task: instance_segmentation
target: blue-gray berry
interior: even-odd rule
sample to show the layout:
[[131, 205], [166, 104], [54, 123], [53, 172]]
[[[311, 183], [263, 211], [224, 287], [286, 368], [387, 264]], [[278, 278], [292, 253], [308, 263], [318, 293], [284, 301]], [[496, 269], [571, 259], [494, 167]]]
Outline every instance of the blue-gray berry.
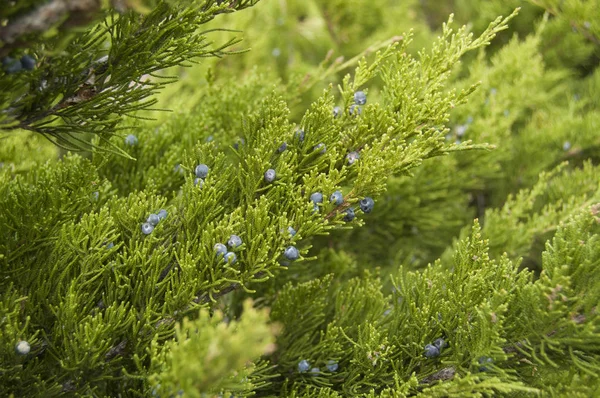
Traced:
[[154, 226], [147, 222], [145, 223], [143, 223], [141, 227], [142, 232], [147, 235], [151, 233], [154, 229]]
[[316, 151], [320, 151], [321, 154], [325, 154], [326, 152], [326, 147], [324, 143], [320, 143], [315, 146], [314, 146], [313, 150]]
[[314, 376], [318, 375], [320, 373], [320, 369], [317, 367], [315, 367], [310, 370], [310, 373]]
[[287, 229], [289, 233], [292, 237], [296, 235], [296, 231], [293, 227], [289, 226]]
[[138, 144], [138, 139], [135, 135], [131, 134], [128, 134], [125, 139], [125, 143], [128, 145], [133, 146]]
[[320, 210], [319, 206], [315, 203], [313, 205], [313, 209], [312, 213], [315, 214], [313, 213], [318, 213]]
[[345, 217], [344, 215], [343, 221], [349, 222], [353, 220], [355, 217], [355, 213], [353, 208], [348, 208], [345, 212]]
[[366, 104], [367, 99], [366, 94], [362, 91], [356, 91], [354, 95], [354, 100], [357, 105], [362, 105]]
[[295, 136], [300, 142], [303, 142], [305, 137], [305, 133], [304, 130], [300, 129], [296, 131]]
[[200, 164], [196, 166], [195, 170], [195, 174], [198, 178], [202, 178], [203, 179], [207, 177], [209, 171], [209, 167], [205, 164]]
[[355, 151], [351, 152], [346, 156], [346, 157], [348, 161], [349, 165], [351, 165], [357, 161], [360, 157], [359, 153]]
[[467, 125], [459, 125], [455, 127], [455, 131], [457, 136], [460, 137], [464, 136], [465, 133], [468, 127]]
[[156, 214], [152, 213], [154, 214], [150, 214], [147, 220], [147, 223], [151, 224], [153, 226], [157, 226], [160, 221], [160, 217]]
[[300, 254], [297, 248], [293, 246], [288, 246], [284, 251], [284, 256], [289, 260], [293, 261], [297, 260], [300, 256]]
[[298, 368], [299, 372], [303, 373], [308, 371], [310, 369], [310, 365], [308, 361], [306, 360], [301, 360], [298, 364]]
[[174, 172], [176, 173], [183, 174], [184, 172], [184, 171], [180, 164], [176, 164], [174, 168]]
[[21, 63], [17, 60], [11, 57], [2, 57], [2, 63], [4, 71], [8, 74], [16, 73], [21, 71], [22, 67]]
[[433, 345], [439, 349], [440, 351], [447, 345], [444, 339], [442, 338], [436, 338], [438, 339], [434, 340]]
[[202, 178], [196, 177], [194, 180], [194, 184], [195, 186], [199, 186], [199, 188], [202, 188], [204, 184], [204, 180]]
[[239, 236], [235, 235], [231, 235], [227, 243], [229, 247], [234, 248], [236, 248], [242, 245], [242, 240]]
[[218, 243], [214, 245], [214, 249], [216, 252], [216, 257], [223, 256], [227, 253], [227, 248], [224, 244], [220, 243]]
[[360, 115], [362, 112], [362, 108], [359, 106], [355, 104], [354, 104], [349, 107], [349, 114], [352, 115]]
[[339, 106], [335, 106], [333, 109], [333, 114], [334, 118], [336, 118], [340, 116], [341, 114], [341, 108]]
[[340, 190], [336, 191], [330, 196], [330, 202], [332, 202], [336, 205], [341, 205], [343, 202], [343, 196]]
[[161, 220], [166, 218], [168, 216], [168, 212], [164, 209], [161, 209], [158, 213], [158, 215]]
[[286, 144], [285, 142], [281, 144], [277, 151], [280, 153], [284, 152], [287, 148], [287, 142]]
[[424, 349], [424, 355], [428, 358], [432, 358], [436, 357], [440, 355], [440, 350], [435, 346], [431, 344], [427, 344]]
[[570, 150], [571, 146], [571, 143], [569, 141], [565, 141], [563, 145], [563, 150], [566, 151]]
[[328, 371], [333, 372], [337, 371], [338, 367], [338, 363], [337, 362], [333, 360], [329, 360], [327, 363], [326, 368], [327, 366]]
[[374, 201], [371, 197], [366, 197], [360, 201], [359, 204], [361, 210], [365, 213], [369, 213], [373, 210], [374, 206]]
[[21, 58], [20, 62], [23, 69], [30, 71], [34, 69], [36, 65], [36, 60], [32, 57], [29, 55], [25, 55]]
[[480, 366], [479, 369], [480, 372], [484, 372], [489, 370], [487, 366], [484, 365], [493, 363], [493, 359], [489, 357], [487, 357], [483, 356], [485, 357], [480, 357], [478, 360], [479, 364], [484, 366]]
[[231, 264], [233, 264], [237, 261], [237, 257], [235, 253], [231, 252], [227, 252], [224, 256], [224, 262]]
[[114, 247], [114, 243], [113, 242], [109, 242], [106, 246], [106, 249], [109, 250], [113, 248]]
[[268, 183], [270, 183], [274, 181], [276, 177], [276, 173], [274, 169], [268, 169], [264, 174], [264, 180]]
[[323, 197], [322, 193], [318, 192], [316, 192], [311, 194], [310, 199], [313, 203], [317, 204], [318, 203], [322, 203], [323, 201]]
[[15, 347], [16, 352], [21, 355], [27, 355], [30, 351], [30, 344], [26, 341], [20, 340], [22, 341], [18, 341]]

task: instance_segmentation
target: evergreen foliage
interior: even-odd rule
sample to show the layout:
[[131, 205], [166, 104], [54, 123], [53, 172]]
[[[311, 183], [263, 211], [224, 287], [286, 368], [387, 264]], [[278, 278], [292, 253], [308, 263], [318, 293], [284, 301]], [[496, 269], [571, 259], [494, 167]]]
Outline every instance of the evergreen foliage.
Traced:
[[0, 192], [0, 396], [333, 397], [596, 396], [600, 394], [600, 180], [598, 131], [600, 127], [600, 1], [406, 1], [399, 5], [383, 0], [279, 2], [192, 0], [129, 0], [90, 2], [29, 0], [11, 3], [0, 12], [1, 103]]

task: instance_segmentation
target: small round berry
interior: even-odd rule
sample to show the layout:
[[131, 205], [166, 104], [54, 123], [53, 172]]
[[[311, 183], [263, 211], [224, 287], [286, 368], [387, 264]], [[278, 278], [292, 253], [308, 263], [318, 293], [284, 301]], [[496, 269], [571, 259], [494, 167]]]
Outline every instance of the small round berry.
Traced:
[[130, 146], [133, 146], [138, 144], [138, 140], [136, 136], [132, 134], [129, 134], [125, 139], [125, 143]]
[[274, 48], [272, 51], [272, 55], [275, 57], [279, 57], [281, 54], [281, 50], [278, 48]]
[[488, 370], [489, 370], [487, 366], [484, 365], [493, 363], [493, 359], [489, 357], [480, 357], [478, 360], [479, 364], [483, 366], [481, 366], [479, 367], [479, 371], [484, 372]]
[[332, 202], [336, 205], [338, 205], [338, 206], [342, 204], [344, 200], [343, 201], [343, 196], [341, 192], [340, 190], [336, 191], [330, 196], [330, 202]]
[[300, 142], [303, 142], [305, 137], [305, 133], [304, 130], [300, 129], [296, 131], [295, 136]]
[[227, 252], [224, 256], [224, 262], [231, 264], [233, 264], [237, 261], [237, 257], [235, 253], [231, 252]]
[[184, 174], [184, 171], [180, 164], [176, 164], [174, 168], [174, 171], [175, 173]]
[[458, 125], [457, 127], [456, 125], [455, 131], [457, 136], [460, 137], [464, 136], [465, 133], [468, 127], [467, 125]]
[[352, 115], [360, 115], [362, 112], [362, 108], [359, 106], [355, 104], [354, 104], [349, 107], [349, 114]]
[[32, 57], [29, 55], [24, 55], [23, 57], [22, 55], [20, 62], [23, 69], [30, 71], [34, 69], [36, 65], [36, 60]]
[[296, 230], [292, 227], [290, 226], [287, 228], [288, 232], [292, 237], [296, 235]]
[[21, 71], [22, 67], [21, 63], [17, 60], [11, 57], [3, 57], [2, 59], [2, 63], [4, 71], [8, 74], [16, 73]]
[[345, 217], [344, 215], [343, 221], [349, 222], [353, 220], [355, 217], [355, 213], [353, 208], [348, 208], [345, 212]]
[[299, 372], [303, 373], [308, 371], [310, 369], [310, 365], [308, 361], [306, 360], [301, 360], [298, 364], [298, 368]]
[[371, 197], [366, 197], [359, 202], [360, 208], [364, 213], [369, 213], [373, 210], [374, 206], [374, 201]]
[[286, 144], [285, 142], [281, 144], [277, 151], [280, 153], [283, 153], [287, 148], [287, 142]]
[[158, 213], [158, 216], [161, 220], [167, 218], [168, 214], [168, 213], [165, 209], [161, 209]]
[[431, 344], [427, 344], [425, 347], [425, 350], [424, 355], [428, 358], [432, 358], [436, 357], [440, 355], [440, 353], [439, 349], [435, 346]]
[[17, 353], [21, 355], [27, 355], [30, 351], [30, 344], [26, 341], [21, 340], [21, 341], [18, 342], [15, 347]]
[[199, 188], [202, 188], [204, 184], [204, 180], [202, 178], [196, 177], [194, 180], [194, 184], [195, 186], [199, 186]]
[[99, 193], [100, 192], [96, 191], [92, 193], [93, 198], [96, 202], [99, 198]]
[[355, 91], [354, 98], [355, 104], [359, 105], [363, 105], [366, 104], [367, 99], [366, 94], [362, 91], [357, 91], [356, 93]]
[[311, 194], [310, 199], [313, 203], [317, 204], [318, 203], [322, 203], [323, 201], [323, 197], [322, 193], [318, 192], [316, 192]]
[[198, 178], [202, 178], [203, 179], [207, 177], [209, 171], [209, 167], [205, 164], [200, 164], [196, 166], [195, 170], [195, 174]]
[[297, 260], [300, 256], [298, 249], [293, 246], [288, 246], [284, 251], [284, 256], [289, 260], [293, 261]]
[[334, 118], [336, 118], [340, 116], [342, 111], [341, 112], [341, 108], [339, 106], [335, 106], [333, 109], [333, 114]]
[[159, 215], [152, 213], [154, 214], [150, 214], [147, 220], [147, 223], [151, 224], [153, 226], [157, 226], [160, 221], [161, 220], [159, 216]]
[[154, 229], [154, 226], [151, 224], [147, 222], [145, 223], [143, 223], [141, 227], [142, 232], [147, 235], [151, 233]]
[[360, 157], [359, 153], [355, 151], [351, 152], [346, 156], [346, 157], [348, 161], [349, 165], [351, 165], [355, 163]]
[[313, 205], [313, 209], [312, 213], [315, 214], [313, 213], [318, 213], [320, 210], [319, 206], [315, 203]]
[[338, 367], [338, 363], [337, 362], [333, 360], [329, 360], [327, 363], [326, 368], [327, 366], [328, 371], [333, 372], [337, 371]]
[[316, 367], [315, 367], [310, 370], [310, 373], [314, 376], [318, 375], [320, 373], [320, 369]]
[[571, 146], [571, 143], [569, 141], [565, 141], [563, 145], [563, 150], [566, 151], [570, 150]]
[[234, 248], [236, 248], [242, 245], [242, 240], [239, 236], [235, 235], [231, 235], [227, 243], [229, 247]]
[[113, 248], [114, 247], [114, 243], [113, 242], [109, 242], [106, 246], [106, 249], [109, 250]]
[[274, 181], [276, 177], [276, 173], [274, 169], [268, 169], [264, 174], [264, 178], [265, 182], [270, 183]]
[[440, 351], [447, 345], [444, 339], [443, 338], [439, 338], [435, 340], [434, 339], [433, 345], [439, 349]]
[[315, 151], [320, 151], [321, 154], [325, 154], [326, 152], [326, 148], [325, 144], [321, 143], [320, 143], [313, 147], [314, 152]]
[[214, 245], [214, 249], [216, 252], [216, 257], [223, 256], [227, 253], [227, 248], [224, 244], [220, 243], [218, 243]]

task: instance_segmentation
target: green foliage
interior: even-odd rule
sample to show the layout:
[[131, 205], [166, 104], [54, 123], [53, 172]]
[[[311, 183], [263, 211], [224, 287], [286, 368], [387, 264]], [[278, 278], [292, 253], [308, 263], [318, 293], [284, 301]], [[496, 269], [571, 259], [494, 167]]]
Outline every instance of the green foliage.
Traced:
[[[456, 1], [395, 3], [384, 0], [265, 2], [235, 14], [257, 2], [124, 0], [98, 3], [98, 12], [54, 21], [44, 34], [31, 31], [26, 42], [0, 43], [0, 55], [34, 54], [39, 63], [32, 72], [0, 73], [3, 130], [10, 130], [0, 148], [0, 396], [246, 396], [335, 397], [594, 396], [600, 394], [600, 319], [597, 312], [600, 290], [600, 203], [598, 153], [600, 74], [594, 62], [597, 56], [595, 1]], [[13, 3], [3, 11], [0, 34], [44, 5], [31, 1]], [[214, 249], [235, 234], [242, 238], [242, 246], [227, 248], [237, 259], [227, 263]], [[65, 145], [92, 150], [79, 155], [58, 153], [42, 134]], [[167, 212], [148, 234], [141, 230], [151, 213]], [[439, 356], [425, 355], [425, 346], [443, 338]], [[373, 212], [359, 210], [365, 196], [376, 200]], [[367, 95], [367, 105], [353, 108], [358, 89]], [[289, 246], [299, 249], [300, 258], [294, 261], [283, 256]], [[198, 164], [210, 167], [205, 179], [194, 175]], [[329, 195], [340, 190], [344, 203], [332, 204]], [[244, 44], [232, 38], [232, 30], [244, 30]], [[264, 180], [266, 169], [276, 170], [274, 182]], [[311, 203], [313, 192], [323, 193], [323, 203]], [[361, 155], [354, 164], [347, 160], [351, 151]], [[30, 351], [16, 349], [20, 341], [29, 343]], [[344, 219], [349, 208], [355, 211], [355, 220]]]

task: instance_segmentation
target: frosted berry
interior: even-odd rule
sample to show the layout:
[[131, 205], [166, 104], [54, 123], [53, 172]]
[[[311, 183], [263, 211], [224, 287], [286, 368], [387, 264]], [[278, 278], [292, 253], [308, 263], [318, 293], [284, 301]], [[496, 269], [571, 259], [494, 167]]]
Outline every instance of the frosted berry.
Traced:
[[310, 370], [310, 373], [314, 376], [318, 375], [320, 373], [320, 369], [317, 367], [315, 367]]
[[142, 232], [147, 235], [151, 233], [154, 229], [154, 226], [151, 224], [147, 222], [145, 223], [143, 223], [141, 227]]
[[424, 352], [425, 350], [424, 355], [428, 358], [432, 358], [436, 357], [440, 355], [440, 350], [435, 346], [431, 344], [427, 344], [425, 347]]
[[280, 153], [284, 152], [287, 148], [287, 142], [286, 144], [285, 142], [281, 144], [277, 151]]
[[174, 172], [176, 173], [183, 174], [184, 172], [184, 171], [180, 164], [176, 164], [174, 168]]
[[274, 181], [276, 177], [276, 173], [274, 169], [268, 169], [264, 174], [264, 180], [268, 183], [270, 183]]
[[352, 152], [350, 152], [346, 157], [346, 158], [348, 161], [349, 165], [351, 165], [355, 163], [360, 157], [359, 153], [354, 151]]
[[456, 125], [455, 131], [457, 136], [460, 137], [464, 136], [465, 133], [468, 127], [467, 125], [458, 125], [457, 127]]
[[343, 202], [343, 196], [340, 190], [336, 191], [330, 196], [330, 202], [332, 202], [336, 205], [341, 205]]
[[155, 214], [150, 214], [150, 215], [147, 220], [147, 223], [152, 224], [150, 225], [155, 226], [160, 222], [160, 218], [159, 215]]
[[354, 104], [349, 107], [349, 114], [352, 115], [360, 115], [362, 112], [362, 108], [359, 106], [355, 104]]
[[236, 248], [242, 245], [242, 240], [239, 236], [235, 235], [231, 235], [227, 243], [229, 247], [234, 248]]
[[296, 235], [296, 231], [293, 227], [289, 226], [287, 229], [289, 233], [292, 237]]
[[571, 143], [569, 141], [565, 141], [563, 145], [563, 150], [566, 151], [570, 150], [571, 146]]
[[27, 355], [30, 351], [30, 344], [26, 341], [21, 340], [21, 341], [18, 342], [15, 347], [17, 353], [21, 355]]
[[300, 142], [303, 142], [305, 137], [305, 133], [304, 130], [300, 129], [296, 131], [295, 136]]
[[341, 108], [339, 106], [335, 106], [333, 109], [333, 114], [334, 118], [336, 118], [340, 116], [341, 114]]
[[158, 217], [162, 220], [166, 218], [168, 215], [168, 213], [165, 209], [161, 209], [158, 213]]
[[316, 151], [320, 151], [321, 154], [325, 154], [326, 152], [326, 148], [325, 144], [321, 143], [317, 144], [319, 145], [314, 146], [313, 150]]
[[353, 208], [348, 208], [345, 212], [345, 217], [344, 215], [343, 221], [349, 222], [353, 220], [355, 217], [355, 213]]
[[217, 257], [222, 256], [224, 256], [227, 252], [227, 248], [224, 244], [220, 243], [218, 243], [214, 245], [214, 249], [217, 253]]
[[3, 58], [2, 59], [2, 63], [4, 71], [8, 74], [16, 73], [21, 71], [22, 70], [22, 66], [20, 62], [11, 57], [5, 57]]
[[355, 104], [359, 105], [363, 105], [366, 104], [367, 99], [366, 94], [362, 91], [357, 91], [356, 93], [355, 91], [354, 98]]
[[106, 249], [109, 250], [113, 248], [114, 247], [114, 243], [110, 242], [106, 245]]
[[338, 367], [338, 366], [337, 362], [333, 360], [329, 360], [327, 363], [326, 368], [327, 366], [328, 371], [333, 372], [337, 371]]
[[323, 201], [323, 197], [322, 193], [318, 192], [314, 192], [316, 193], [311, 194], [310, 199], [313, 203], [317, 204], [318, 203], [322, 203]]
[[23, 69], [30, 71], [34, 69], [36, 65], [36, 60], [32, 57], [29, 55], [25, 55], [21, 57], [20, 63]]
[[313, 213], [318, 213], [320, 210], [319, 206], [315, 203], [313, 205], [313, 209], [312, 213], [315, 214]]
[[209, 171], [209, 167], [205, 164], [200, 164], [196, 166], [195, 170], [195, 174], [198, 178], [202, 178], [203, 179], [207, 177]]
[[231, 252], [227, 252], [224, 256], [224, 262], [231, 264], [233, 264], [237, 261], [237, 257], [235, 253]]
[[284, 252], [284, 256], [289, 260], [293, 261], [298, 259], [300, 256], [298, 249], [293, 246], [290, 246], [286, 248]]
[[359, 204], [361, 210], [365, 213], [369, 213], [373, 210], [374, 206], [374, 201], [371, 197], [366, 197], [360, 201]]
[[202, 188], [204, 184], [204, 180], [202, 178], [196, 177], [194, 180], [194, 184], [195, 186], [199, 186], [199, 188]]
[[125, 143], [130, 146], [133, 146], [138, 144], [138, 140], [136, 136], [132, 134], [129, 134], [125, 139]]
[[442, 348], [443, 348], [447, 346], [447, 345], [444, 339], [443, 338], [439, 338], [435, 340], [434, 339], [433, 345], [439, 349], [441, 352]]
[[310, 365], [308, 361], [306, 360], [301, 360], [298, 364], [298, 368], [299, 372], [303, 373], [308, 371], [310, 369]]
[[484, 372], [488, 370], [488, 367], [484, 365], [494, 362], [493, 361], [493, 359], [489, 357], [480, 357], [478, 360], [479, 364], [483, 366], [481, 366], [479, 367], [479, 371]]

